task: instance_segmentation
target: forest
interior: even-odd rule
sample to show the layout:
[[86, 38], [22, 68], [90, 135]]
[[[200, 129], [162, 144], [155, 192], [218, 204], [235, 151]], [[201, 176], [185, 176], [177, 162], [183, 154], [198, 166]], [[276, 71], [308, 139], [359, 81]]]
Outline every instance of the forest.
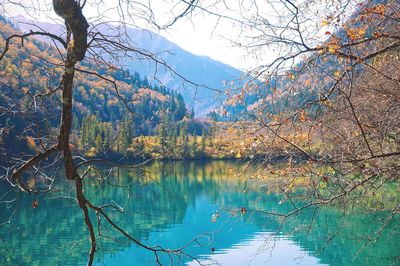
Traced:
[[[392, 240], [399, 236], [400, 190], [400, 2], [396, 0], [274, 1], [156, 0], [143, 3], [127, 0], [110, 3], [93, 1], [63, 0], [39, 2], [27, 0], [0, 0], [0, 207], [5, 210], [0, 216], [0, 264], [9, 265], [65, 264], [71, 250], [79, 250], [71, 259], [72, 265], [231, 265], [234, 257], [236, 265], [265, 265], [269, 253], [270, 263], [286, 265], [397, 265], [400, 260], [400, 251]], [[206, 56], [183, 52], [179, 46], [191, 44], [184, 49], [200, 49], [196, 39], [201, 37], [206, 32], [203, 47], [223, 43], [229, 54], [225, 62], [238, 61], [236, 69]], [[29, 255], [33, 239], [40, 239], [41, 244]], [[68, 222], [57, 224], [62, 218], [61, 210], [69, 215]], [[49, 228], [38, 226], [48, 217]], [[20, 253], [9, 250], [26, 244]], [[59, 254], [48, 251], [48, 247], [63, 251]], [[164, 36], [176, 36], [169, 44]], [[289, 260], [283, 253], [295, 255]], [[190, 24], [195, 35], [187, 31]]]

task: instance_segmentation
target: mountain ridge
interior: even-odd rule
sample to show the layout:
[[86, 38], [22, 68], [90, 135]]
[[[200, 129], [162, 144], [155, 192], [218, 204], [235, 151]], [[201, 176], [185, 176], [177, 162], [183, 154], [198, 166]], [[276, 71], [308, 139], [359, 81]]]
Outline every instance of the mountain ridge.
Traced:
[[[150, 31], [137, 28], [127, 27], [128, 37], [134, 41], [138, 48], [148, 51], [159, 58], [171, 67], [177, 73], [173, 73], [168, 69], [151, 60], [131, 60], [127, 57], [123, 60], [119, 62], [121, 68], [129, 70], [131, 73], [138, 72], [142, 77], [146, 76], [151, 83], [164, 86], [181, 93], [185, 101], [188, 105], [193, 107], [197, 115], [202, 116], [211, 111], [224, 100], [223, 93], [226, 88], [225, 84], [229, 81], [234, 81], [239, 80], [243, 72], [233, 67], [204, 55], [197, 55], [182, 48], [165, 37]], [[35, 22], [22, 16], [17, 16], [12, 18], [21, 31], [27, 31], [39, 27], [45, 30], [49, 30], [61, 36], [66, 35], [62, 25], [45, 22]], [[106, 32], [115, 30], [117, 26], [109, 25], [104, 25], [98, 30]], [[182, 79], [181, 76], [185, 78], [188, 82]], [[199, 86], [193, 85], [192, 83], [198, 84]], [[45, 38], [40, 38], [48, 42]]]

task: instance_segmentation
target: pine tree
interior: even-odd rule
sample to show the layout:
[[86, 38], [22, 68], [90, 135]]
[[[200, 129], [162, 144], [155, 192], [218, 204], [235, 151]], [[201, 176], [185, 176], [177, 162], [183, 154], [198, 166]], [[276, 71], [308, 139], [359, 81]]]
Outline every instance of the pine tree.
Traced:
[[198, 157], [197, 156], [198, 147], [197, 146], [198, 142], [197, 144], [197, 136], [195, 135], [194, 134], [193, 139], [191, 146], [191, 153], [192, 153], [194, 158]]
[[166, 133], [165, 126], [162, 122], [158, 127], [158, 133], [159, 143], [161, 147], [161, 151], [163, 155], [164, 155], [167, 148]]
[[187, 131], [188, 127], [186, 123], [183, 123], [180, 129], [180, 135], [182, 151], [182, 156], [183, 158], [187, 158], [188, 157], [190, 152], [189, 147], [188, 141], [189, 143], [188, 135]]
[[88, 130], [87, 126], [88, 122], [87, 123], [88, 117], [86, 117], [82, 119], [82, 122], [79, 135], [79, 141], [81, 148], [81, 149], [86, 150], [86, 148], [88, 144]]
[[117, 151], [123, 153], [121, 154], [126, 154], [127, 149], [129, 145], [128, 135], [127, 128], [127, 124], [126, 122], [122, 122], [120, 125], [120, 128], [118, 136], [117, 147]]
[[204, 127], [202, 131], [201, 142], [201, 151], [203, 155], [205, 154], [206, 142], [206, 131]]
[[106, 124], [103, 128], [103, 132], [104, 138], [102, 150], [105, 151], [107, 151], [109, 148], [112, 142], [112, 125], [110, 125]]
[[95, 143], [96, 150], [98, 153], [102, 151], [103, 143], [103, 142], [102, 138], [100, 134], [98, 134], [96, 138]]

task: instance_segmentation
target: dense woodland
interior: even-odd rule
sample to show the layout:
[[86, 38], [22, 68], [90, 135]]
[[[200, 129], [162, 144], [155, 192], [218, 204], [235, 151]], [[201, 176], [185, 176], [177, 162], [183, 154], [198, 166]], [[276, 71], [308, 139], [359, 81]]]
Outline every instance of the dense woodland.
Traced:
[[[73, 128], [72, 143], [80, 153], [91, 157], [102, 156], [111, 159], [119, 159], [126, 157], [139, 159], [148, 158], [205, 158], [205, 143], [210, 141], [211, 126], [208, 122], [194, 120], [194, 110], [186, 106], [181, 94], [162, 86], [150, 85], [146, 77], [142, 78], [138, 73], [131, 74], [127, 71], [114, 69], [105, 69], [98, 72], [119, 83], [117, 92], [107, 80], [97, 77], [89, 77], [85, 72], [80, 73], [74, 96]], [[6, 126], [2, 132], [3, 153], [11, 146], [27, 153], [35, 152], [41, 144], [37, 139], [38, 134], [51, 139], [58, 125], [60, 118], [56, 111], [60, 108], [60, 96], [58, 91], [49, 91], [48, 87], [61, 77], [61, 68], [56, 67], [50, 75], [46, 70], [46, 61], [50, 61], [57, 57], [55, 49], [46, 43], [31, 38], [25, 41], [23, 46], [15, 44], [13, 51], [5, 57], [0, 69], [2, 78], [0, 99], [1, 109], [10, 111], [0, 117], [0, 122]], [[0, 34], [2, 41], [11, 34], [18, 32], [11, 22], [1, 17], [0, 26]], [[85, 71], [95, 67], [87, 61], [80, 63], [80, 68]], [[40, 121], [37, 127], [26, 130], [26, 126], [33, 121]], [[42, 100], [43, 94], [53, 94], [50, 98]], [[39, 54], [39, 57], [29, 58], [31, 53]], [[19, 106], [12, 105], [19, 101]]]

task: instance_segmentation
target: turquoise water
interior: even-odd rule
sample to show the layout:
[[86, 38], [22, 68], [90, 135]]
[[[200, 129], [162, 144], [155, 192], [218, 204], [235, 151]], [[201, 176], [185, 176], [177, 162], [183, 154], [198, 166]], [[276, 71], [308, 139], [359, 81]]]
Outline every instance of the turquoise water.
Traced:
[[[241, 165], [230, 162], [215, 161], [211, 162], [193, 162], [155, 163], [146, 168], [146, 173], [130, 170], [112, 170], [107, 183], [97, 181], [95, 176], [89, 177], [85, 186], [85, 195], [94, 203], [99, 205], [109, 203], [117, 204], [124, 209], [123, 215], [109, 208], [108, 212], [114, 221], [137, 239], [148, 245], [159, 245], [166, 248], [179, 248], [194, 239], [198, 240], [183, 250], [192, 257], [160, 254], [162, 265], [198, 265], [197, 259], [206, 265], [218, 263], [222, 265], [400, 265], [400, 236], [398, 219], [393, 220], [374, 242], [364, 238], [379, 228], [387, 217], [387, 213], [364, 214], [359, 212], [343, 215], [342, 211], [334, 208], [320, 208], [316, 214], [311, 209], [289, 219], [281, 226], [282, 218], [265, 214], [238, 211], [242, 208], [285, 213], [291, 210], [291, 204], [282, 202], [282, 196], [268, 192], [268, 185], [250, 178], [241, 172]], [[89, 248], [88, 233], [82, 219], [81, 211], [76, 205], [73, 186], [60, 180], [55, 187], [56, 191], [46, 195], [17, 195], [17, 201], [1, 204], [0, 223], [0, 265], [86, 265]], [[103, 222], [101, 232], [105, 237], [101, 238], [94, 265], [156, 265], [154, 254], [139, 247], [118, 234]], [[1, 196], [9, 189], [6, 183], [1, 183]], [[2, 201], [15, 198], [11, 193], [2, 197]], [[38, 199], [38, 208], [32, 208], [32, 201]]]

